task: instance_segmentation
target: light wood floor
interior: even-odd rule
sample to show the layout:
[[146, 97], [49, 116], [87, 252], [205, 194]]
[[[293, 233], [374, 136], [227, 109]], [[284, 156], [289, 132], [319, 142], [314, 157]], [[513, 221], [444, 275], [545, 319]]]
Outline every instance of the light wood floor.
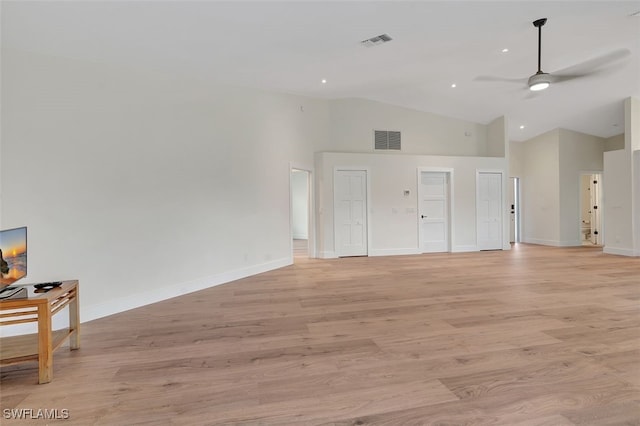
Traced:
[[[601, 249], [581, 248], [566, 249], [519, 245], [513, 251], [296, 261], [296, 265], [83, 324], [82, 349], [71, 353], [63, 348], [54, 355], [54, 382], [38, 386], [36, 364], [6, 367], [1, 372], [1, 407], [69, 409], [70, 419], [47, 422], [52, 424], [76, 425], [320, 424], [557, 425], [640, 425], [640, 259], [603, 255]], [[46, 424], [46, 422], [6, 421], [1, 424]]]
[[299, 262], [300, 258], [307, 259], [308, 257], [308, 240], [304, 239], [293, 239], [293, 252], [294, 262]]

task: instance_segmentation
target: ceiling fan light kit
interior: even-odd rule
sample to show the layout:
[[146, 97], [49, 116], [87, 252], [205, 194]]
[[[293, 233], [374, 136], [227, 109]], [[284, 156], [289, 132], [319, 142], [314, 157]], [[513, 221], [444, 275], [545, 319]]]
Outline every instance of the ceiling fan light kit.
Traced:
[[549, 87], [551, 83], [550, 78], [550, 74], [542, 72], [538, 72], [530, 77], [528, 80], [528, 86], [531, 91], [540, 91], [545, 89]]

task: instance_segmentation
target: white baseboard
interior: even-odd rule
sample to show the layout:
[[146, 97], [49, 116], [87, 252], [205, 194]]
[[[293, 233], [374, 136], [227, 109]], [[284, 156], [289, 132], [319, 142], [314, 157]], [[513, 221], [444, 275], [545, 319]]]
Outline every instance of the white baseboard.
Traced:
[[[281, 259], [230, 271], [162, 288], [154, 288], [148, 292], [129, 294], [119, 298], [110, 300], [106, 302], [85, 306], [80, 303], [80, 316], [81, 322], [89, 321], [165, 300], [251, 276], [293, 264], [291, 256]], [[36, 324], [18, 324], [20, 325], [0, 327], [2, 337], [34, 333], [38, 330]], [[53, 317], [52, 326], [53, 330], [68, 327], [68, 314], [66, 310]]]
[[413, 255], [421, 253], [418, 248], [400, 248], [398, 249], [373, 249], [369, 251], [369, 256], [384, 256], [405, 255]]
[[299, 234], [293, 233], [292, 237], [294, 238], [292, 239], [308, 240], [308, 234]]
[[318, 252], [318, 258], [323, 259], [331, 259], [336, 258], [338, 257], [334, 251], [322, 251]]
[[292, 264], [291, 256], [281, 259], [221, 273], [172, 286], [156, 289], [151, 292], [139, 293], [125, 296], [115, 301], [111, 301], [94, 305], [88, 306], [83, 310], [81, 306], [81, 317], [83, 321], [88, 321], [131, 309], [201, 290], [247, 277], [283, 267]]
[[572, 240], [568, 241], [560, 241], [558, 246], [561, 247], [576, 247], [582, 246], [582, 242], [579, 240]]
[[640, 255], [635, 253], [633, 249], [621, 248], [620, 248], [608, 246], [604, 246], [602, 251], [606, 254], [609, 254], [627, 256], [634, 257]]
[[452, 252], [455, 253], [470, 252], [474, 252], [479, 251], [478, 247], [475, 245], [458, 245], [453, 247]]
[[549, 240], [530, 238], [525, 238], [523, 242], [531, 244], [533, 244], [551, 246], [559, 247], [561, 243], [560, 241], [556, 240]]

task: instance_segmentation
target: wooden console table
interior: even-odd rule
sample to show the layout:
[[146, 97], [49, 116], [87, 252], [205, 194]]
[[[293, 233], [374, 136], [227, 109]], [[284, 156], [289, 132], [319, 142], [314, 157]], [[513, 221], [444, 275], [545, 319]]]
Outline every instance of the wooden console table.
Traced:
[[[68, 337], [70, 341], [70, 350], [79, 349], [79, 285], [77, 280], [65, 281], [58, 287], [43, 293], [37, 293], [33, 296], [23, 299], [11, 299], [0, 301], [0, 326], [27, 323], [37, 322], [38, 326], [37, 334], [6, 337], [0, 339], [0, 366], [9, 365], [26, 361], [37, 360], [39, 365], [39, 383], [49, 383], [53, 377], [53, 353]], [[52, 331], [52, 317], [68, 305], [69, 307], [69, 327], [61, 330]]]

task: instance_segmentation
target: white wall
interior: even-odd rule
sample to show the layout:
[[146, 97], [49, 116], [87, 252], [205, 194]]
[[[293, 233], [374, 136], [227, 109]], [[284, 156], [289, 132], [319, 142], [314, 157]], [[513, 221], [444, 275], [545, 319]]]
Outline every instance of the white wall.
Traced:
[[487, 156], [487, 126], [409, 109], [361, 99], [341, 99], [330, 101], [330, 111], [331, 119], [330, 139], [324, 147], [322, 151], [345, 152], [373, 152], [373, 130], [402, 131], [402, 154], [413, 154], [465, 156]]
[[603, 175], [604, 185], [604, 203], [605, 243], [604, 252], [614, 254], [633, 255], [632, 220], [632, 200], [630, 196], [632, 192], [631, 167], [627, 149], [604, 152], [604, 171]]
[[634, 256], [640, 256], [640, 149], [633, 152], [633, 160], [634, 180], [632, 186], [632, 193], [634, 201], [634, 206], [633, 217], [634, 221], [633, 225], [634, 229]]
[[580, 228], [581, 212], [580, 181], [582, 172], [601, 172], [603, 168], [604, 139], [594, 136], [559, 128], [559, 155], [560, 219], [560, 235], [559, 246], [576, 246], [581, 244]]
[[[631, 197], [633, 200], [633, 206], [632, 215], [633, 221], [632, 226], [634, 238], [633, 246], [634, 246], [634, 256], [640, 256], [640, 100], [636, 98], [628, 98], [625, 102], [625, 136], [628, 140], [628, 144], [631, 150], [630, 154], [632, 162], [632, 174], [633, 176]], [[627, 143], [625, 138], [625, 144]]]
[[[319, 215], [319, 233], [321, 237], [320, 257], [334, 257], [333, 198], [333, 175], [335, 167], [361, 167], [370, 170], [369, 180], [371, 195], [368, 221], [371, 232], [369, 255], [411, 254], [419, 252], [418, 237], [418, 228], [417, 169], [426, 167], [453, 169], [453, 205], [454, 213], [452, 247], [452, 251], [470, 251], [477, 250], [476, 237], [475, 201], [476, 195], [476, 169], [503, 170], [507, 178], [505, 158], [431, 156], [413, 155], [335, 153], [319, 153], [316, 157], [316, 169], [321, 176]], [[504, 220], [508, 221], [508, 213], [503, 204]], [[505, 232], [504, 238], [507, 248], [509, 235]], [[404, 195], [405, 190], [411, 191], [409, 196]]]
[[292, 204], [292, 234], [294, 239], [308, 239], [309, 216], [309, 199], [308, 176], [308, 172], [299, 170], [293, 170], [291, 176]]
[[635, 98], [627, 98], [624, 103], [625, 117], [624, 149], [609, 152], [605, 153], [604, 173], [605, 187], [605, 243], [604, 252], [630, 256], [640, 256], [640, 178], [640, 161], [637, 153], [640, 149], [640, 101]]
[[[410, 166], [408, 182], [415, 209], [416, 166], [446, 164], [460, 167], [461, 194], [456, 205], [471, 215], [475, 210], [475, 167], [503, 168], [505, 159], [409, 159], [408, 151], [470, 156], [487, 152], [487, 126], [368, 101], [355, 100], [327, 101], [232, 87], [223, 87], [61, 58], [48, 57], [5, 49], [2, 55], [2, 96], [1, 227], [29, 226], [29, 282], [78, 278], [82, 288], [81, 319], [85, 321], [291, 263], [289, 211], [290, 207], [290, 165], [313, 170], [315, 153], [332, 147], [340, 150], [372, 152], [372, 129], [398, 129], [403, 131], [403, 151], [398, 157], [399, 165]], [[416, 247], [416, 230], [395, 232], [408, 224], [396, 216], [389, 227], [380, 226], [374, 238], [378, 255]], [[475, 218], [464, 213], [457, 220], [456, 250], [470, 250], [475, 248]], [[313, 181], [315, 191], [332, 189], [332, 175], [326, 187], [321, 176]], [[316, 214], [322, 211], [326, 194], [318, 192]], [[319, 246], [333, 246], [332, 231], [327, 241], [320, 240]], [[384, 181], [376, 182], [384, 195], [389, 188]], [[317, 232], [327, 224], [317, 223]]]
[[2, 220], [1, 227], [29, 226], [29, 282], [74, 278], [80, 279], [82, 295], [81, 316], [83, 321], [291, 263], [289, 211], [289, 163], [313, 164], [313, 151], [327, 139], [328, 109], [327, 101], [227, 87], [215, 87], [111, 68], [101, 65], [4, 50], [2, 54]]

